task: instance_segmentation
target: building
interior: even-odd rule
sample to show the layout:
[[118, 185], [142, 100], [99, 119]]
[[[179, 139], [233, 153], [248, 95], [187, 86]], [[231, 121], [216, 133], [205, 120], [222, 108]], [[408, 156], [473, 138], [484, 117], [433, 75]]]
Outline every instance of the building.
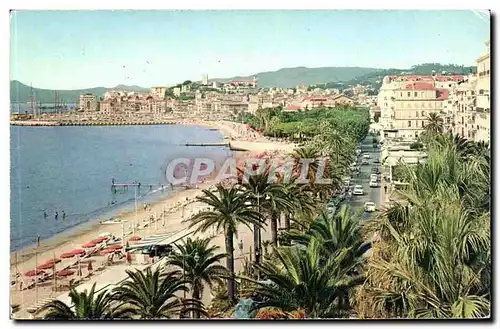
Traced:
[[109, 100], [104, 100], [100, 102], [100, 112], [104, 113], [105, 114], [112, 114], [116, 112], [117, 110], [117, 103], [112, 100], [111, 100], [107, 99]]
[[474, 117], [475, 123], [475, 128], [474, 141], [481, 141], [490, 142], [490, 120], [491, 122], [490, 113], [490, 43], [489, 39], [486, 43], [486, 52], [476, 60], [477, 66], [476, 100], [475, 113]]
[[208, 75], [204, 75], [202, 78], [202, 85], [207, 86], [209, 85], [208, 79]]
[[181, 93], [181, 88], [177, 87], [173, 89], [173, 92], [174, 96], [179, 97]]
[[79, 98], [79, 109], [85, 111], [96, 111], [97, 109], [97, 99], [95, 95], [88, 93], [86, 94], [81, 94]]
[[443, 106], [443, 101], [448, 101], [449, 93], [446, 89], [436, 88], [432, 82], [423, 82], [419, 81], [409, 83], [402, 87], [394, 90], [394, 111], [390, 123], [390, 128], [397, 131], [396, 136], [409, 139], [416, 138], [422, 133], [427, 122], [427, 117], [432, 113], [441, 113]]
[[151, 95], [152, 95], [154, 99], [160, 100], [164, 100], [165, 99], [166, 87], [152, 87], [151, 90]]

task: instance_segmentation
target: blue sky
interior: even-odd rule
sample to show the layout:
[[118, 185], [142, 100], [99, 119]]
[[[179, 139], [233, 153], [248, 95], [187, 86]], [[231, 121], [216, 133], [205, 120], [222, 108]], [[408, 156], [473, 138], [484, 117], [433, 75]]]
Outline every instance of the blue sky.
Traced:
[[414, 64], [433, 62], [473, 65], [475, 60], [484, 50], [484, 42], [489, 38], [490, 24], [471, 11], [37, 11], [20, 11], [11, 16], [11, 78], [39, 88], [58, 89], [71, 89], [101, 86], [111, 87], [121, 84], [145, 86], [172, 84], [188, 79], [199, 80], [204, 73], [211, 78], [222, 78], [275, 70], [288, 67], [358, 66], [384, 68], [407, 68]]

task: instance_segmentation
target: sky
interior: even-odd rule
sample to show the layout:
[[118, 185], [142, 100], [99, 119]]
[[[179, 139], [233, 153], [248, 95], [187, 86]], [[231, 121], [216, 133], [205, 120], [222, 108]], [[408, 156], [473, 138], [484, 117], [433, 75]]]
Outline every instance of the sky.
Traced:
[[11, 15], [11, 31], [10, 72], [11, 80], [18, 80], [34, 87], [48, 89], [78, 89], [102, 86], [111, 87], [121, 84], [149, 87], [155, 85], [169, 85], [188, 80], [200, 80], [205, 73], [211, 78], [228, 78], [240, 75], [244, 76], [291, 67], [355, 66], [381, 68], [408, 68], [416, 64], [433, 62], [472, 65], [485, 50], [484, 42], [489, 39], [490, 29], [489, 19], [470, 11], [319, 11], [16, 11]]

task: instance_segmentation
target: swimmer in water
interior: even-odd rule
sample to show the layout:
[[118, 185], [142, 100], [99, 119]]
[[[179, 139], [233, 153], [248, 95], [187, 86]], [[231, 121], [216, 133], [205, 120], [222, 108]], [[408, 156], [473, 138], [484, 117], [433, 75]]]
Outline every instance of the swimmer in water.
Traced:
[[58, 219], [58, 213], [57, 210], [54, 217], [57, 222]]
[[47, 218], [47, 214], [46, 211], [43, 211], [43, 215], [45, 219]]
[[62, 216], [63, 220], [67, 217], [66, 216], [64, 209], [62, 212]]

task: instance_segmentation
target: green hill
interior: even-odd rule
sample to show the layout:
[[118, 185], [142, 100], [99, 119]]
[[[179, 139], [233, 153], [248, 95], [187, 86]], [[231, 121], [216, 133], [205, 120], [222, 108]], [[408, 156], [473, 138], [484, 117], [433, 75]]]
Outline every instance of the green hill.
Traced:
[[[99, 87], [76, 90], [57, 90], [59, 98], [64, 102], [68, 104], [73, 104], [78, 102], [79, 96], [80, 94], [91, 93], [101, 97], [107, 90], [139, 91], [138, 92], [150, 91], [148, 90], [150, 89], [137, 86], [131, 86], [119, 85], [113, 88]], [[31, 87], [24, 84], [16, 80], [10, 81], [10, 99], [13, 104], [19, 102], [24, 103], [30, 101], [31, 91]], [[35, 95], [37, 102], [48, 103], [54, 103], [55, 99], [54, 90], [42, 89], [33, 87], [33, 92]]]
[[209, 81], [220, 81], [240, 80], [251, 80], [254, 76], [257, 78], [259, 87], [266, 88], [273, 87], [292, 88], [302, 84], [306, 85], [321, 84], [329, 82], [350, 80], [356, 77], [379, 71], [382, 69], [359, 67], [323, 67], [317, 68], [297, 67], [295, 68], [284, 68], [276, 71], [268, 72], [262, 72], [252, 75], [244, 77], [240, 76], [223, 79], [213, 79]]

